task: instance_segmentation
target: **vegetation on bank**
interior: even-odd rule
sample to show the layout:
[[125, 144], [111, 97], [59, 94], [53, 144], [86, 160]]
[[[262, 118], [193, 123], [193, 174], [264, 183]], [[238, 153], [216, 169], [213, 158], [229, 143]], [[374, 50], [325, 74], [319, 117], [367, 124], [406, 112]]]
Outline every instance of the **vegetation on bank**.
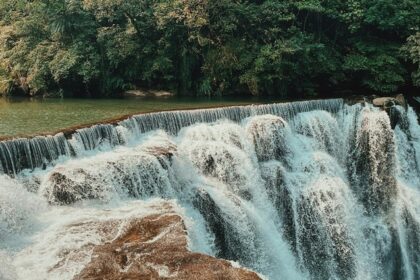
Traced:
[[197, 0], [1, 0], [0, 5], [0, 93], [33, 95], [51, 93], [82, 96], [112, 96], [133, 88], [157, 88], [173, 90], [180, 94], [208, 95], [241, 94], [292, 96], [327, 94], [338, 91], [349, 90], [364, 93], [391, 93], [401, 90], [408, 91], [420, 88], [420, 8], [417, 0]]

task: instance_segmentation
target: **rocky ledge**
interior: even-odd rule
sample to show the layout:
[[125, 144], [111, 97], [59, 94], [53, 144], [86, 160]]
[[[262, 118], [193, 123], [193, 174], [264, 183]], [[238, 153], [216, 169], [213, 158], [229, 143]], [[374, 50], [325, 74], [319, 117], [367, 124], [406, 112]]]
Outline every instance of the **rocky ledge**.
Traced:
[[379, 97], [375, 95], [367, 96], [352, 96], [348, 98], [345, 99], [345, 102], [350, 105], [353, 105], [359, 103], [370, 103], [377, 107], [383, 108], [384, 109], [388, 109], [396, 105], [399, 105], [405, 107], [407, 106], [407, 102], [403, 94], [399, 94], [395, 96], [381, 97]]
[[73, 279], [175, 279], [184, 280], [191, 279], [198, 280], [203, 279], [210, 280], [229, 279], [254, 280], [261, 279], [257, 274], [246, 269], [235, 267], [230, 262], [199, 253], [193, 253], [188, 250], [187, 233], [183, 220], [169, 205], [163, 205], [164, 211], [159, 214], [155, 213], [138, 219], [133, 219], [126, 224], [124, 232], [104, 244], [94, 247], [91, 260]]
[[408, 105], [409, 104], [415, 108], [417, 112], [420, 106], [420, 100], [416, 100], [419, 98], [410, 96], [406, 99], [404, 95], [399, 94], [395, 96], [379, 97], [374, 95], [368, 96], [353, 96], [345, 99], [345, 101], [348, 105], [352, 105], [360, 103], [364, 105], [367, 104], [371, 104], [376, 107], [380, 108], [386, 112], [389, 116], [392, 128], [394, 129], [398, 123], [404, 125], [404, 117], [401, 110], [396, 106], [400, 106], [407, 109]]

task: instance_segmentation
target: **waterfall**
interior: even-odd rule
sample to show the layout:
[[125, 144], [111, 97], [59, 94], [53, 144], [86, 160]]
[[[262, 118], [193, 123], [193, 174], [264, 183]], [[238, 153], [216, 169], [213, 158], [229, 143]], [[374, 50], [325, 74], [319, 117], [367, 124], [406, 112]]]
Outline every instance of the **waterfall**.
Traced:
[[[87, 229], [85, 235], [73, 232], [63, 241], [67, 221], [83, 225], [78, 216], [105, 215], [102, 219], [129, 213], [117, 209], [134, 201], [162, 200], [177, 204], [187, 224], [192, 250], [231, 260], [256, 271], [270, 279], [420, 279], [420, 126], [413, 108], [394, 107], [390, 114], [368, 104], [345, 105], [342, 99], [279, 104], [156, 113], [134, 116], [117, 124], [104, 124], [78, 130], [66, 138], [63, 134], [54, 136], [12, 140], [0, 143], [1, 169], [4, 173], [0, 179], [0, 256], [4, 256], [0, 276], [23, 280], [29, 274], [35, 278], [70, 279], [79, 272], [88, 256], [84, 255], [67, 262], [54, 260], [59, 256], [70, 254], [71, 249], [95, 242]], [[45, 233], [52, 239], [48, 244], [41, 238]]]
[[336, 99], [334, 100], [304, 101], [300, 102], [239, 107], [228, 107], [224, 108], [182, 111], [173, 111], [143, 114], [135, 116], [115, 124], [101, 124], [86, 128], [79, 129], [66, 138], [63, 133], [52, 136], [29, 138], [31, 139], [22, 138], [6, 141], [0, 141], [0, 171], [7, 174], [14, 175], [25, 169], [45, 168], [45, 164], [52, 164], [61, 157], [68, 157], [75, 154], [79, 155], [102, 146], [113, 147], [125, 143], [133, 138], [137, 138], [143, 133], [161, 128], [174, 135], [182, 128], [200, 122], [210, 123], [222, 119], [227, 119], [238, 122], [247, 117], [254, 115], [269, 114], [280, 115], [287, 119], [291, 118], [298, 112], [321, 109], [333, 112], [338, 111], [343, 104], [342, 100]]

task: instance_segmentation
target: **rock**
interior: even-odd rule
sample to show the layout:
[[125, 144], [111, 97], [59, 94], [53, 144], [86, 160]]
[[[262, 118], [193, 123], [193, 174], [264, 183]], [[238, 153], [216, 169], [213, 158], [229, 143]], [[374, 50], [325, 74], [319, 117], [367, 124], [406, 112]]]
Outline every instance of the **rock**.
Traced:
[[283, 160], [286, 155], [290, 153], [287, 147], [287, 127], [286, 123], [281, 117], [270, 115], [264, 115], [262, 116], [258, 116], [251, 118], [246, 128], [247, 132], [254, 143], [256, 153], [259, 161], [278, 160]]
[[372, 104], [373, 102], [374, 106], [380, 107], [385, 110], [388, 115], [390, 119], [392, 129], [393, 129], [399, 124], [403, 125], [404, 114], [396, 107], [394, 106], [398, 105], [401, 106], [406, 109], [407, 109], [407, 102], [403, 94], [398, 94], [395, 98], [391, 97], [385, 97], [377, 98], [373, 99]]
[[359, 103], [363, 104], [367, 103], [371, 103], [375, 106], [380, 107], [386, 109], [390, 108], [395, 105], [399, 105], [405, 107], [406, 109], [407, 105], [407, 102], [403, 94], [399, 94], [394, 97], [378, 97], [377, 95], [363, 96], [352, 96], [345, 98], [345, 103], [349, 105], [354, 105]]
[[374, 98], [372, 102], [374, 106], [388, 108], [394, 106], [396, 103], [396, 99], [391, 97], [381, 97], [379, 98]]
[[[72, 176], [68, 176], [65, 169], [58, 168], [50, 174], [48, 178], [48, 182], [50, 187], [46, 191], [46, 195], [50, 203], [57, 204], [71, 204], [84, 199], [96, 199], [101, 197], [100, 192], [93, 186], [89, 180], [91, 176], [84, 170], [80, 168], [76, 168], [75, 170], [72, 170]], [[78, 180], [73, 179], [78, 177]]]
[[395, 145], [394, 133], [393, 133], [390, 120], [384, 111], [372, 113], [373, 112], [366, 113], [362, 112], [361, 119], [361, 124], [356, 133], [355, 138], [360, 140], [351, 142], [349, 158], [351, 163], [347, 166], [351, 175], [350, 181], [353, 191], [363, 204], [369, 215], [375, 215], [379, 214], [388, 215], [393, 209], [398, 190], [395, 176], [396, 172]]
[[177, 148], [176, 144], [170, 141], [165, 141], [161, 143], [153, 143], [149, 145], [145, 145], [144, 150], [145, 151], [150, 154], [155, 156], [156, 157], [163, 157], [169, 159], [171, 159], [176, 152]]
[[395, 97], [382, 97], [376, 98], [372, 100], [373, 105], [387, 109], [395, 105], [399, 105], [405, 107], [406, 109], [407, 103], [404, 96], [405, 95], [399, 94], [394, 98]]
[[193, 200], [194, 207], [199, 211], [206, 221], [206, 225], [208, 228], [215, 236], [214, 244], [216, 251], [216, 256], [225, 259], [234, 259], [239, 261], [242, 263], [250, 263], [254, 262], [255, 256], [250, 256], [242, 253], [253, 246], [252, 242], [243, 235], [230, 221], [226, 216], [222, 209], [218, 206], [216, 202], [206, 190], [199, 188]]
[[134, 90], [129, 90], [123, 93], [125, 94], [122, 94], [126, 97], [167, 97], [174, 96], [175, 94], [171, 92], [162, 90], [145, 90], [138, 89]]
[[368, 101], [366, 96], [352, 95], [354, 96], [349, 96], [344, 99], [344, 100], [346, 104], [352, 106], [350, 105], [360, 104], [358, 103], [363, 104]]
[[404, 106], [402, 107], [407, 108], [407, 103], [405, 98], [403, 94], [398, 94], [395, 98], [398, 104], [399, 105]]
[[127, 195], [131, 197], [142, 198], [148, 197], [159, 194], [162, 196], [167, 188], [167, 182], [165, 174], [171, 165], [173, 157], [177, 149], [176, 143], [164, 139], [159, 141], [155, 139], [152, 141], [144, 143], [135, 149], [122, 153], [114, 154], [105, 160], [90, 159], [78, 164], [62, 166], [58, 166], [49, 172], [46, 183], [42, 191], [45, 196], [51, 204], [55, 204], [68, 205], [83, 200], [95, 199], [106, 200], [115, 195]]
[[74, 279], [181, 279], [208, 280], [227, 279], [255, 280], [260, 279], [256, 273], [240, 268], [234, 267], [230, 262], [198, 253], [193, 253], [188, 250], [187, 232], [182, 219], [169, 205], [163, 206], [165, 210], [160, 214], [152, 214], [148, 216], [131, 220], [125, 227], [124, 232], [112, 238], [110, 242], [94, 247], [91, 260]]

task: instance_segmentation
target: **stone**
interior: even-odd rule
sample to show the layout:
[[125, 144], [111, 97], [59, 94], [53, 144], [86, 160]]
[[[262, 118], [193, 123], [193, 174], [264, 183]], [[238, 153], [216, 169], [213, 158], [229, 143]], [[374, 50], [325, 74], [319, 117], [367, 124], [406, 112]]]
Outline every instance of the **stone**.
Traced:
[[391, 107], [397, 103], [397, 100], [395, 98], [389, 97], [382, 97], [378, 98], [374, 98], [372, 102], [374, 106], [387, 108]]
[[287, 143], [286, 136], [287, 131], [286, 126], [286, 122], [281, 118], [276, 116], [268, 115], [264, 115], [262, 116], [257, 116], [252, 118], [247, 125], [246, 130], [250, 137], [253, 141], [255, 148], [256, 153], [259, 161], [278, 160], [282, 161], [289, 152], [285, 144]]
[[173, 279], [185, 280], [189, 279], [200, 280], [216, 280], [220, 279], [233, 280], [256, 280], [261, 278], [254, 272], [234, 266], [230, 262], [199, 253], [193, 253], [188, 250], [187, 232], [182, 218], [167, 205], [165, 211], [160, 214], [152, 214], [148, 216], [131, 220], [123, 233], [104, 244], [94, 247], [91, 261], [85, 265], [81, 272], [73, 278], [77, 280], [88, 279]]
[[403, 108], [407, 108], [407, 103], [405, 98], [403, 94], [398, 94], [395, 98], [398, 104], [399, 105], [405, 107]]
[[387, 109], [395, 105], [399, 105], [405, 107], [407, 106], [407, 103], [405, 98], [404, 95], [400, 94], [394, 97], [382, 97], [374, 98], [372, 101], [373, 105]]
[[[84, 199], [96, 199], [100, 198], [100, 192], [94, 187], [90, 184], [88, 179], [89, 175], [87, 172], [80, 168], [76, 168], [75, 170], [72, 170], [72, 176], [68, 176], [65, 169], [58, 167], [48, 176], [48, 180], [50, 188], [46, 190], [45, 194], [51, 204], [71, 204]], [[76, 180], [73, 178], [78, 178], [81, 180]]]

